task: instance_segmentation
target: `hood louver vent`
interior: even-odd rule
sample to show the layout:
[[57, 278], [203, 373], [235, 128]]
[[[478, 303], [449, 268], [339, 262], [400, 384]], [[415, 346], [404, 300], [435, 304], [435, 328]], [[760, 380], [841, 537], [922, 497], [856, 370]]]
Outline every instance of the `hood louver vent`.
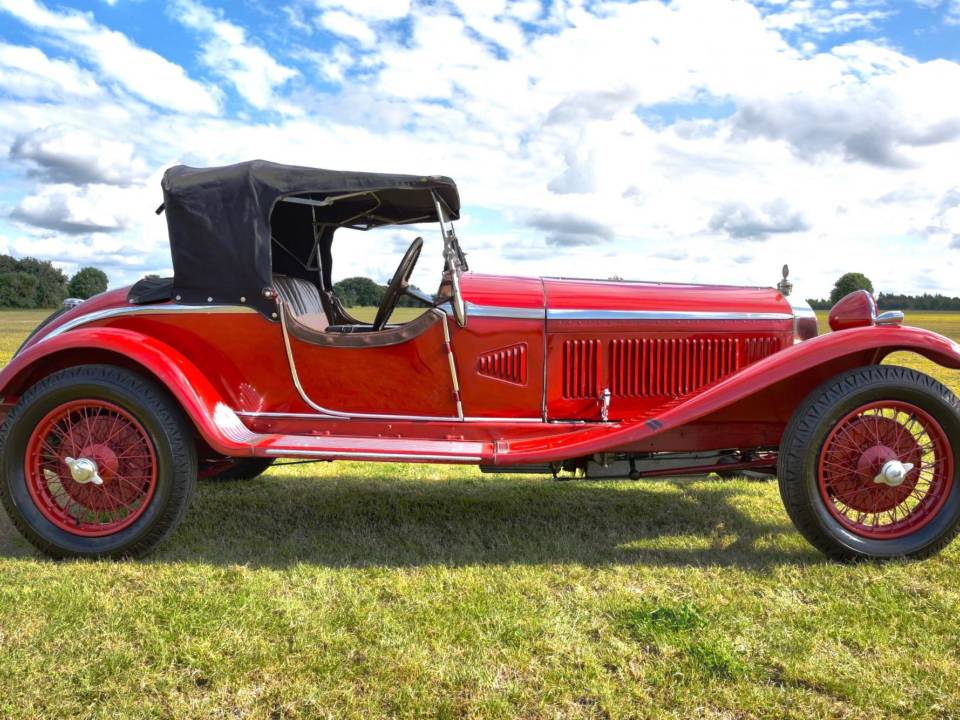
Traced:
[[607, 358], [601, 358], [601, 340], [566, 340], [563, 346], [563, 397], [567, 399], [598, 398], [601, 387], [601, 367], [606, 363], [609, 375], [606, 381], [614, 398], [675, 397], [685, 395], [716, 382], [733, 373], [780, 350], [782, 342], [774, 336], [741, 338], [635, 338], [610, 340], [607, 346]]
[[600, 340], [566, 340], [563, 344], [563, 397], [570, 399], [596, 398], [599, 392], [600, 348]]
[[479, 356], [477, 366], [477, 373], [483, 376], [523, 385], [527, 384], [527, 343], [522, 343], [485, 353]]

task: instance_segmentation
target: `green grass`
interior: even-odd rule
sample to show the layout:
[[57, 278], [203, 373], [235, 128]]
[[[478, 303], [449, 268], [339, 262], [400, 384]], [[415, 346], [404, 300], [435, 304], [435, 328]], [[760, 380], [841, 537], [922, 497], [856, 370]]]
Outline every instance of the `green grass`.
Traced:
[[[366, 718], [371, 717], [622, 718], [626, 717], [960, 718], [960, 546], [924, 563], [844, 566], [827, 562], [791, 530], [773, 483], [696, 479], [630, 482], [557, 482], [517, 476], [484, 476], [472, 468], [340, 463], [278, 467], [256, 482], [201, 483], [190, 513], [178, 532], [145, 562], [47, 562], [0, 519], [0, 717]], [[43, 314], [0, 313], [0, 362]], [[959, 338], [960, 315], [910, 314], [909, 319]], [[940, 377], [960, 389], [957, 373], [939, 372]]]

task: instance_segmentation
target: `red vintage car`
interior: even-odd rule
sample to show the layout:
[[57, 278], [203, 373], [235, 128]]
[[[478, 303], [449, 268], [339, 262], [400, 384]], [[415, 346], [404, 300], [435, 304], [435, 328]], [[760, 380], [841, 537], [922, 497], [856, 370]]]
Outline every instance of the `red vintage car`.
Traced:
[[[2, 500], [23, 536], [51, 556], [132, 556], [147, 552], [174, 529], [186, 511], [198, 476], [254, 477], [279, 458], [473, 464], [488, 471], [632, 478], [740, 471], [777, 472], [784, 505], [800, 533], [834, 559], [931, 555], [946, 545], [959, 530], [960, 404], [948, 388], [915, 370], [880, 363], [891, 352], [909, 350], [949, 368], [960, 368], [960, 345], [934, 333], [901, 325], [902, 313], [879, 314], [869, 293], [853, 293], [832, 308], [829, 333], [820, 336], [809, 305], [790, 301], [786, 274], [777, 288], [493, 276], [470, 271], [451, 223], [461, 212], [457, 186], [447, 177], [335, 172], [256, 161], [216, 169], [170, 168], [162, 182], [174, 271], [172, 279], [149, 278], [52, 314], [26, 341], [0, 375]], [[403, 256], [372, 325], [353, 319], [331, 290], [337, 230], [436, 222], [445, 265], [436, 295], [428, 296], [408, 286], [424, 242], [418, 237]], [[425, 312], [409, 323], [389, 323], [402, 294], [414, 294]]]

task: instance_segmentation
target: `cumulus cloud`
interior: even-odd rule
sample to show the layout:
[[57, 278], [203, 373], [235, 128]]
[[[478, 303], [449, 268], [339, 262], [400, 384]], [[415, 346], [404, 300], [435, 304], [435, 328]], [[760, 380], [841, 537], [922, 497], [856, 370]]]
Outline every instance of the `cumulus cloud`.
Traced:
[[735, 132], [741, 137], [755, 135], [787, 141], [796, 154], [804, 160], [813, 161], [827, 153], [839, 153], [849, 159], [884, 167], [905, 168], [917, 164], [904, 150], [949, 142], [960, 137], [960, 117], [942, 119], [933, 123], [913, 125], [892, 113], [886, 103], [855, 104], [849, 101], [823, 102], [800, 97], [783, 99], [775, 103], [758, 101], [742, 105], [734, 119]]
[[121, 230], [124, 226], [108, 209], [91, 206], [86, 197], [75, 194], [70, 189], [53, 186], [38, 195], [27, 197], [18, 204], [9, 215], [12, 220], [39, 228], [52, 230], [69, 235], [80, 235], [94, 233], [109, 233]]
[[91, 74], [78, 66], [76, 62], [52, 59], [37, 48], [0, 43], [0, 73], [4, 90], [18, 97], [59, 99], [65, 95], [86, 98], [93, 97], [101, 93], [101, 89]]
[[363, 45], [370, 46], [376, 42], [376, 34], [365, 21], [351, 14], [341, 10], [330, 10], [322, 14], [319, 21], [324, 28], [339, 35], [351, 38]]
[[346, 11], [358, 16], [377, 21], [394, 20], [404, 17], [409, 14], [411, 5], [410, 0], [315, 0], [316, 6], [322, 9], [336, 9]]
[[[890, 4], [844, 7], [840, 0], [745, 2], [542, 2], [538, 0], [414, 3], [404, 0], [294, 0], [288, 9], [262, 6], [254, 14], [200, 0], [179, 0], [192, 14], [171, 32], [186, 48], [191, 76], [169, 59], [172, 83], [141, 75], [135, 61], [108, 63], [92, 46], [119, 16], [45, 8], [35, 0], [0, 0], [25, 23], [37, 50], [12, 60], [0, 50], [0, 148], [17, 148], [0, 183], [5, 215], [19, 207], [16, 252], [67, 252], [95, 237], [98, 249], [121, 267], [126, 246], [160, 258], [166, 251], [165, 228], [149, 213], [159, 203], [158, 172], [169, 163], [222, 164], [251, 156], [324, 167], [453, 175], [458, 181], [469, 222], [457, 226], [474, 269], [535, 275], [566, 272], [574, 262], [580, 274], [606, 277], [612, 274], [711, 282], [721, 273], [735, 282], [771, 284], [788, 261], [799, 292], [822, 296], [849, 267], [867, 272], [879, 287], [910, 291], [934, 256], [937, 283], [955, 282], [953, 210], [939, 207], [960, 163], [960, 95], [945, 90], [960, 84], [956, 61], [920, 61], [909, 37], [896, 47], [880, 35], [889, 19], [848, 16], [892, 9]], [[80, 205], [73, 199], [26, 206], [22, 196], [42, 196], [61, 180], [117, 195]], [[369, 242], [342, 242], [334, 266], [339, 277], [375, 270]], [[56, 121], [88, 129], [92, 136], [64, 146], [36, 133]], [[221, 116], [197, 109], [220, 92], [198, 78], [220, 78], [232, 97]], [[761, 239], [734, 258], [718, 237]], [[71, 235], [27, 223], [28, 219], [74, 229], [99, 227], [111, 230]], [[865, 40], [851, 44], [832, 32], [853, 23]], [[138, 208], [117, 217], [92, 212], [97, 208]], [[283, 107], [303, 109], [299, 116], [264, 112]], [[943, 2], [929, 17], [939, 24], [948, 6]], [[97, 164], [94, 153], [113, 153], [114, 162]], [[24, 45], [19, 23], [15, 35], [0, 36]], [[283, 67], [301, 74], [284, 79]], [[423, 229], [428, 244], [438, 237]]]
[[94, 21], [91, 14], [72, 11], [54, 12], [35, 0], [0, 0], [0, 7], [34, 29], [48, 33], [79, 52], [90, 62], [96, 65], [102, 76], [118, 83], [134, 95], [162, 107], [189, 112], [216, 113], [219, 109], [219, 99], [215, 90], [189, 78], [183, 68], [152, 51], [138, 46], [122, 33], [103, 27]]
[[789, 204], [784, 199], [778, 199], [755, 209], [741, 202], [732, 202], [724, 204], [714, 213], [709, 222], [709, 230], [716, 232], [724, 232], [734, 239], [753, 240], [766, 240], [773, 234], [793, 233], [808, 230], [810, 226], [802, 214], [790, 208]]
[[230, 81], [240, 95], [255, 107], [262, 109], [275, 106], [277, 102], [273, 90], [297, 75], [297, 71], [278, 62], [263, 48], [251, 42], [243, 28], [226, 20], [195, 0], [177, 0], [170, 11], [176, 19], [188, 27], [200, 32], [206, 37], [201, 56], [204, 63], [218, 74]]
[[526, 218], [525, 224], [535, 229], [546, 233], [545, 237], [547, 244], [555, 246], [568, 247], [593, 245], [610, 240], [613, 236], [612, 230], [601, 222], [588, 218], [566, 213], [537, 212]]
[[574, 149], [568, 149], [565, 154], [566, 169], [558, 176], [550, 180], [547, 186], [550, 191], [559, 194], [579, 194], [590, 193], [596, 189], [596, 182], [592, 160], [590, 157], [579, 158]]
[[847, 33], [853, 31], [873, 28], [877, 22], [890, 17], [894, 12], [892, 8], [879, 7], [860, 9], [852, 9], [846, 0], [832, 0], [828, 2], [819, 3], [806, 0], [793, 0], [778, 7], [779, 3], [773, 5], [778, 9], [766, 16], [768, 26], [777, 30], [804, 31], [822, 35], [837, 33]]
[[11, 159], [24, 162], [30, 167], [29, 175], [49, 183], [69, 183], [79, 185], [98, 183], [125, 185], [143, 177], [148, 173], [145, 162], [136, 155], [136, 149], [132, 143], [98, 136], [84, 129], [62, 125], [55, 125], [19, 135], [12, 144], [9, 155]]

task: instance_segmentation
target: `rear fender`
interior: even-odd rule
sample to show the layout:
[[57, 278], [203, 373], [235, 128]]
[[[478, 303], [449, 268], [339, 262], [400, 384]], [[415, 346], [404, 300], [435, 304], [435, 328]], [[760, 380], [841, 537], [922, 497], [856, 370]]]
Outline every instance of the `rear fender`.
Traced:
[[217, 453], [234, 456], [253, 454], [250, 442], [252, 435], [210, 382], [181, 352], [156, 339], [128, 329], [99, 328], [81, 328], [40, 341], [24, 349], [0, 373], [0, 396], [8, 405], [40, 379], [63, 368], [81, 364], [98, 363], [116, 364], [136, 370], [162, 384], [176, 400], [193, 423], [201, 437]]
[[876, 364], [892, 353], [900, 351], [915, 352], [947, 368], [960, 369], [960, 345], [936, 333], [914, 327], [876, 326], [833, 332], [794, 345], [753, 364], [696, 395], [673, 402], [653, 416], [630, 419], [607, 425], [595, 425], [573, 432], [564, 439], [537, 440], [533, 438], [509, 444], [507, 452], [502, 446], [497, 461], [502, 464], [532, 463], [573, 458], [626, 449], [660, 435], [702, 419], [723, 421], [750, 420], [757, 422], [785, 422], [802, 399], [820, 383], [847, 369]]

